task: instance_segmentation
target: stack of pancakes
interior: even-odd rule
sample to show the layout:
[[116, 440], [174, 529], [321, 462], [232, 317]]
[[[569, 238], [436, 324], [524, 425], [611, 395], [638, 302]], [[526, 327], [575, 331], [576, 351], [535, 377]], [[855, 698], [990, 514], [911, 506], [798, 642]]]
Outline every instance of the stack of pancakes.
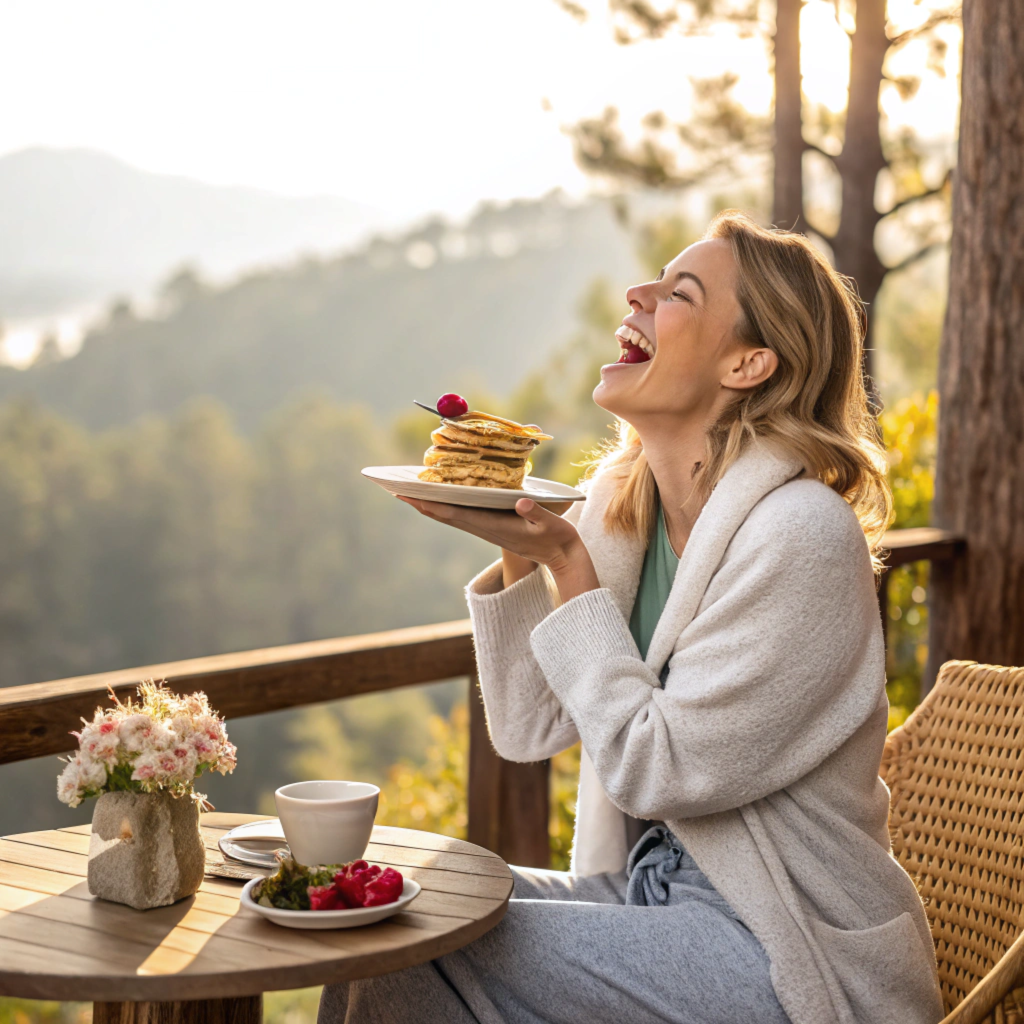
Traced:
[[418, 476], [422, 481], [519, 490], [532, 467], [528, 455], [543, 440], [552, 439], [535, 426], [525, 425], [477, 411], [470, 411], [457, 418], [442, 419], [440, 427], [431, 434], [432, 446], [424, 454], [424, 468]]

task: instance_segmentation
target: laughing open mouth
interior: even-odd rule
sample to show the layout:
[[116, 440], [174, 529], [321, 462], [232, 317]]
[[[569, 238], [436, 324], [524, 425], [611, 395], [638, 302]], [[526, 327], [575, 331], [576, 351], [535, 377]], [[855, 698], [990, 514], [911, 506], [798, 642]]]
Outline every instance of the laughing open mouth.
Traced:
[[653, 358], [655, 350], [653, 345], [643, 334], [631, 327], [624, 324], [616, 332], [616, 337], [622, 350], [618, 363], [640, 363], [648, 361]]

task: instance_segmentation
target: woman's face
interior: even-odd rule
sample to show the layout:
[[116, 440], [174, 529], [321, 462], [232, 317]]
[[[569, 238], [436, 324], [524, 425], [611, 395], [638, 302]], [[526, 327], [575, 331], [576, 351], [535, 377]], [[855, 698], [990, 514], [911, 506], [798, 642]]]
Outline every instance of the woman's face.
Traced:
[[[620, 360], [601, 368], [601, 380], [594, 392], [595, 403], [639, 428], [644, 421], [672, 419], [710, 421], [729, 398], [730, 389], [754, 386], [774, 371], [774, 354], [742, 344], [734, 333], [742, 313], [736, 296], [737, 272], [730, 244], [722, 238], [693, 243], [665, 267], [657, 280], [630, 288], [625, 295], [632, 310], [616, 333], [621, 349]], [[761, 353], [760, 360], [750, 361], [754, 353]]]

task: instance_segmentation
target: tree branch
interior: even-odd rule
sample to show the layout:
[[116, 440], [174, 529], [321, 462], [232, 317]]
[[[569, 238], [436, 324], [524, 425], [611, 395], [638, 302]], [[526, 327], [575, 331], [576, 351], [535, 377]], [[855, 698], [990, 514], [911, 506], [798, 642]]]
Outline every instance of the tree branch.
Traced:
[[887, 212], [881, 215], [884, 217], [888, 217], [909, 206], [920, 201], [942, 194], [951, 180], [952, 174], [952, 169], [949, 169], [940, 185], [934, 188], [912, 196], [907, 197], [895, 203]]
[[943, 240], [930, 243], [917, 251], [895, 265], [890, 267], [886, 267], [886, 273], [896, 273], [905, 269], [924, 258], [936, 249], [945, 248], [949, 244], [948, 240]]
[[841, 154], [831, 154], [815, 143], [810, 142], [805, 139], [803, 143], [804, 150], [817, 153], [829, 160], [833, 164], [838, 167], [839, 161]]
[[915, 28], [900, 33], [890, 39], [890, 48], [899, 47], [912, 40], [926, 34], [941, 24], [955, 23], [962, 20], [962, 10], [960, 5], [940, 11], [935, 11], [920, 25]]

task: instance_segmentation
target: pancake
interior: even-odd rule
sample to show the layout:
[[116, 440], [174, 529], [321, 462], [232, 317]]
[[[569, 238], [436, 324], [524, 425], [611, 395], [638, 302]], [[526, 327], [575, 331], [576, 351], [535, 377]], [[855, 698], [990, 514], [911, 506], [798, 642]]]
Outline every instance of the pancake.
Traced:
[[531, 466], [524, 456], [508, 455], [457, 446], [434, 446], [428, 449], [424, 456], [425, 470], [420, 473], [420, 479], [435, 482], [454, 483], [474, 486], [491, 486], [518, 490]]
[[475, 424], [465, 424], [444, 420], [439, 428], [432, 433], [431, 438], [434, 444], [457, 444], [515, 452], [528, 452], [540, 443], [539, 439], [518, 435], [512, 435], [500, 429], [494, 429], [488, 426], [482, 429], [477, 428]]
[[520, 489], [532, 466], [528, 459], [529, 453], [543, 440], [552, 438], [533, 425], [524, 425], [486, 413], [471, 411], [457, 418], [442, 418], [441, 424], [431, 435], [432, 446], [426, 451], [423, 461], [425, 469], [420, 472], [419, 479], [430, 482], [510, 489]]

